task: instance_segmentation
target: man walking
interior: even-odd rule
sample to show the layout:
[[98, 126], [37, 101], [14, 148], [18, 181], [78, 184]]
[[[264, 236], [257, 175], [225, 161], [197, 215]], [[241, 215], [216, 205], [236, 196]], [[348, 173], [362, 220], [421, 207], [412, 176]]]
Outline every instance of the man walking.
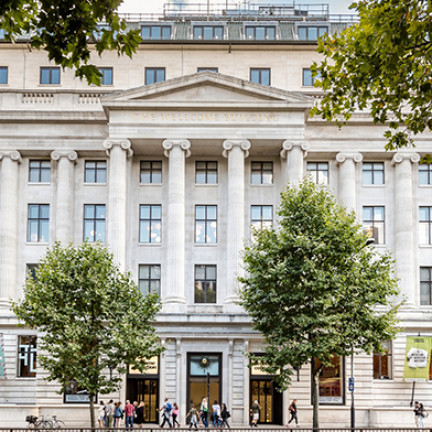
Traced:
[[163, 412], [162, 416], [163, 418], [162, 424], [160, 426], [162, 429], [167, 421], [169, 426], [171, 428], [172, 428], [172, 424], [170, 420], [171, 411], [172, 409], [172, 405], [169, 401], [168, 398], [164, 398], [164, 403], [161, 409], [159, 410]]

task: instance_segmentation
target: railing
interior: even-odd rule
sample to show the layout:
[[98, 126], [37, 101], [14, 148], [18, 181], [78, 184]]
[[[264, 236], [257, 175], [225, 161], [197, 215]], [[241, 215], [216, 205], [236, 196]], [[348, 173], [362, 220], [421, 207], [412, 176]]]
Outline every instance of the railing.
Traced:
[[[359, 427], [352, 429], [348, 427], [342, 428], [313, 428], [293, 427], [296, 432], [419, 432], [425, 430], [420, 428], [408, 427], [379, 428], [377, 427]], [[153, 424], [151, 425], [139, 425], [144, 427], [139, 429], [137, 425], [132, 429], [127, 429], [123, 426], [118, 428], [84, 428], [68, 427], [60, 429], [66, 432], [99, 432], [103, 431], [116, 432], [123, 432], [126, 430], [137, 430], [144, 429], [148, 432], [160, 432], [161, 430], [159, 426]], [[268, 432], [279, 432], [282, 430], [289, 430], [289, 428], [282, 426], [259, 424], [258, 429], [262, 429]], [[246, 432], [244, 431], [256, 432], [257, 428], [252, 428], [248, 426], [240, 427], [236, 426], [229, 429], [230, 432]], [[0, 431], [9, 432], [16, 432], [34, 430], [33, 428], [0, 428]], [[200, 425], [199, 430], [208, 431], [208, 430], [219, 431], [222, 429], [210, 427], [205, 429]], [[195, 430], [188, 427], [179, 427], [174, 430], [188, 431]]]

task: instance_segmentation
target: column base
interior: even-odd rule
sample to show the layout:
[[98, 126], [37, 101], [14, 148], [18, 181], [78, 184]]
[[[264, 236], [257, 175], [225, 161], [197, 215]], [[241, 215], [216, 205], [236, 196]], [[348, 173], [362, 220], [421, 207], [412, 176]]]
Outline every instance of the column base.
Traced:
[[167, 313], [184, 313], [186, 309], [186, 302], [185, 298], [181, 297], [174, 296], [164, 299], [164, 300], [162, 304], [162, 312]]

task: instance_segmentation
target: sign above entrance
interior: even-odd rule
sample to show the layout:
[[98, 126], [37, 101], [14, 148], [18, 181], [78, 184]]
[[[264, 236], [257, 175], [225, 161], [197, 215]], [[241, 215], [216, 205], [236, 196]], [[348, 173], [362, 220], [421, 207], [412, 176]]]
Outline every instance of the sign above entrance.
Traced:
[[158, 375], [159, 371], [159, 358], [158, 356], [154, 356], [147, 361], [147, 366], [142, 372], [136, 369], [135, 369], [131, 366], [129, 366], [129, 375]]

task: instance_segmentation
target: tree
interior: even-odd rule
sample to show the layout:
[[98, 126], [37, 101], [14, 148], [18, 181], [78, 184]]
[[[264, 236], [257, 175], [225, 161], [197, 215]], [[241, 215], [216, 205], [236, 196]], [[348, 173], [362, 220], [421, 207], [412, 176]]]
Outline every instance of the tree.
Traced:
[[430, 36], [432, 32], [432, 0], [363, 0], [351, 5], [359, 13], [359, 22], [345, 30], [340, 35], [331, 35], [319, 41], [318, 51], [324, 55], [323, 63], [313, 65], [313, 71], [319, 79], [317, 83], [326, 92], [324, 97], [312, 111], [313, 115], [318, 115], [341, 126], [349, 120], [355, 111], [362, 110], [369, 112], [374, 123], [384, 124], [389, 127], [385, 133], [387, 150], [394, 150], [413, 144], [413, 135], [432, 129], [432, 118], [430, 114], [432, 107], [432, 42]]
[[318, 188], [307, 179], [298, 188], [290, 187], [282, 193], [279, 212], [280, 220], [277, 227], [255, 232], [254, 241], [245, 249], [244, 260], [247, 276], [241, 278], [240, 302], [252, 318], [255, 329], [262, 333], [266, 342], [264, 355], [258, 359], [268, 372], [276, 376], [275, 380], [282, 391], [290, 385], [292, 370], [310, 362], [313, 381], [313, 428], [319, 427], [318, 409], [319, 405], [319, 376], [323, 366], [329, 366], [334, 356], [348, 356], [352, 348], [370, 353], [382, 349], [381, 343], [392, 338], [396, 332], [395, 327], [398, 306], [390, 299], [398, 293], [397, 282], [392, 273], [392, 260], [389, 254], [381, 255], [365, 245], [367, 238], [356, 221], [355, 215], [336, 203], [335, 198], [326, 188]]
[[152, 323], [160, 307], [156, 293], [143, 296], [129, 275], [124, 275], [113, 262], [113, 258], [107, 249], [97, 244], [84, 243], [80, 246], [71, 246], [62, 248], [57, 242], [41, 261], [35, 278], [28, 278], [24, 287], [24, 298], [13, 304], [13, 310], [17, 317], [31, 328], [37, 328], [41, 335], [38, 344], [39, 355], [38, 360], [40, 364], [49, 374], [46, 379], [60, 383], [60, 392], [64, 393], [71, 380], [80, 388], [88, 391], [90, 402], [90, 413], [91, 425], [95, 428], [94, 407], [94, 398], [98, 393], [105, 394], [118, 389], [121, 383], [121, 374], [126, 373], [128, 364], [140, 370], [145, 368], [150, 357], [158, 355], [162, 350]]
[[[81, 78], [85, 77], [89, 83], [100, 84], [100, 74], [97, 67], [90, 63], [91, 47], [94, 41], [95, 50], [99, 55], [106, 50], [116, 50], [119, 54], [125, 54], [131, 57], [141, 40], [138, 29], [125, 32], [126, 24], [120, 20], [116, 11], [122, 0], [3, 0], [0, 3], [0, 22], [6, 38], [11, 41], [25, 34], [30, 36], [30, 46], [38, 49], [42, 48], [47, 51], [49, 59], [64, 68], [74, 68], [76, 76]], [[101, 23], [105, 23], [103, 29], [98, 28]], [[95, 33], [100, 36], [95, 38]]]

